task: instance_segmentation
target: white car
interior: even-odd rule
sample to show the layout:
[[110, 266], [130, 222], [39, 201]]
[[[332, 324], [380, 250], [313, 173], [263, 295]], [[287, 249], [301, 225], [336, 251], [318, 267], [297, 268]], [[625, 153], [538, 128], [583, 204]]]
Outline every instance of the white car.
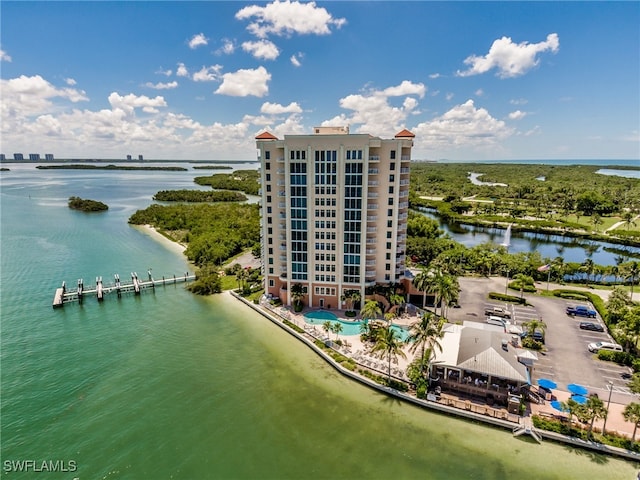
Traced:
[[622, 346], [614, 343], [608, 342], [596, 342], [588, 344], [588, 350], [591, 352], [596, 353], [600, 350], [618, 351], [622, 352], [623, 350]]

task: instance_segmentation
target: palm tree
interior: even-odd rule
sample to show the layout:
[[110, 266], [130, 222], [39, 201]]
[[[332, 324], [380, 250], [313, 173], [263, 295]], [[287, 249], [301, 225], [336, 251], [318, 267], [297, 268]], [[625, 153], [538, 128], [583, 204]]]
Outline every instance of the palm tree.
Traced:
[[628, 231], [631, 225], [636, 225], [634, 213], [630, 210], [626, 210], [623, 215], [623, 219], [627, 229]]
[[581, 422], [585, 423], [589, 423], [589, 427], [587, 437], [590, 438], [592, 434], [593, 426], [596, 419], [602, 419], [606, 418], [608, 412], [602, 400], [597, 397], [593, 396], [588, 398], [587, 402], [584, 404], [579, 406], [576, 412], [576, 415]]
[[631, 298], [633, 301], [633, 289], [636, 279], [640, 273], [640, 267], [638, 261], [633, 261], [626, 265], [625, 266], [625, 280], [629, 279], [631, 280], [630, 284], [631, 292]]
[[569, 398], [566, 402], [562, 402], [560, 403], [562, 410], [568, 413], [569, 419], [569, 434], [571, 434], [572, 426], [572, 418], [579, 410], [580, 405], [573, 399]]
[[390, 327], [392, 326], [386, 326], [378, 330], [378, 334], [375, 343], [371, 349], [371, 353], [384, 360], [386, 358], [388, 361], [388, 380], [390, 385], [391, 377], [391, 361], [399, 356], [406, 359], [406, 355], [402, 349], [403, 344], [395, 330]]
[[326, 320], [328, 321], [323, 322], [322, 326], [323, 330], [327, 333], [327, 338], [330, 331], [333, 331], [333, 322], [329, 321], [331, 320]]
[[[443, 328], [444, 322], [437, 318], [435, 314], [431, 312], [425, 312], [418, 321], [414, 322], [410, 328], [410, 333], [405, 343], [410, 344], [409, 350], [413, 353], [419, 348], [421, 349], [421, 373], [424, 375], [425, 366], [428, 371], [429, 363], [433, 354], [436, 349], [442, 352], [442, 348], [440, 341], [444, 335]], [[429, 358], [425, 358], [427, 352], [429, 352]]]
[[441, 303], [441, 316], [445, 317], [448, 306], [450, 302], [457, 300], [460, 292], [460, 286], [457, 277], [447, 274], [442, 274], [437, 276], [436, 291]]
[[581, 264], [580, 270], [586, 273], [587, 277], [587, 281], [590, 281], [591, 275], [593, 274], [595, 267], [595, 265], [592, 259], [588, 258]]
[[332, 332], [336, 334], [336, 341], [338, 340], [338, 336], [340, 332], [341, 333], [343, 329], [342, 323], [338, 322], [333, 322], [332, 325], [332, 329], [331, 327]]
[[360, 292], [357, 290], [346, 290], [341, 297], [341, 301], [345, 302], [346, 300], [347, 304], [347, 310], [352, 310], [353, 308], [354, 302], [360, 301], [361, 297]]
[[422, 307], [425, 308], [426, 298], [426, 292], [430, 289], [432, 285], [432, 281], [433, 273], [430, 271], [425, 269], [421, 269], [420, 273], [415, 276], [412, 283], [414, 288], [419, 291], [423, 292], [423, 302]]
[[291, 286], [291, 299], [294, 306], [294, 310], [299, 311], [302, 307], [302, 300], [304, 297], [304, 288], [301, 283], [296, 283]]
[[368, 320], [375, 319], [382, 314], [382, 311], [379, 304], [376, 300], [370, 299], [365, 302], [365, 304], [360, 313], [362, 318], [366, 321]]
[[635, 442], [635, 436], [637, 428], [640, 423], [640, 403], [632, 402], [625, 406], [623, 413], [624, 420], [634, 423], [634, 428], [632, 436], [632, 442]]
[[544, 338], [544, 335], [547, 325], [540, 319], [533, 319], [529, 321], [522, 324], [526, 329], [528, 337], [534, 338], [533, 337], [536, 331], [540, 331]]
[[392, 324], [393, 320], [393, 319], [397, 317], [396, 313], [392, 312], [388, 312], [384, 314], [384, 318], [390, 326]]

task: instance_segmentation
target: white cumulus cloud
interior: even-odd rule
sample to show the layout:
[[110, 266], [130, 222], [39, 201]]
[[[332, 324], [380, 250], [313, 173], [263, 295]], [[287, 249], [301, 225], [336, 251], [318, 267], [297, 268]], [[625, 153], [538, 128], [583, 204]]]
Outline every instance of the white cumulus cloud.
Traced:
[[158, 90], [162, 90], [173, 89], [178, 87], [178, 83], [177, 81], [174, 81], [170, 82], [164, 82], [166, 83], [160, 82], [154, 84], [151, 82], [144, 83], [146, 87]]
[[429, 121], [418, 124], [412, 131], [416, 134], [416, 141], [420, 143], [422, 147], [428, 150], [438, 148], [487, 147], [494, 146], [514, 133], [514, 129], [507, 126], [505, 122], [492, 117], [486, 109], [475, 107], [473, 100], [469, 99], [465, 103], [455, 106], [444, 114]]
[[247, 27], [248, 31], [260, 38], [266, 38], [269, 34], [280, 35], [305, 34], [326, 35], [331, 33], [331, 27], [341, 28], [347, 21], [343, 18], [335, 18], [324, 8], [316, 6], [315, 2], [304, 3], [290, 0], [282, 1], [277, 0], [264, 6], [252, 5], [243, 8], [236, 13], [236, 20], [253, 20]]
[[215, 55], [229, 55], [234, 53], [236, 47], [233, 41], [229, 39], [223, 39], [223, 43], [222, 47], [218, 48], [215, 53], [217, 54]]
[[290, 57], [290, 61], [292, 65], [296, 67], [300, 67], [302, 65], [301, 60], [303, 58], [303, 54], [299, 52], [300, 53], [295, 54]]
[[471, 76], [485, 73], [493, 69], [497, 69], [497, 76], [501, 78], [511, 78], [523, 75], [539, 64], [538, 54], [548, 51], [555, 53], [559, 50], [559, 38], [556, 32], [548, 35], [545, 41], [532, 44], [527, 42], [515, 43], [508, 37], [503, 37], [494, 41], [487, 55], [483, 56], [471, 55], [464, 60], [465, 64], [470, 66], [467, 70], [457, 72], [457, 76]]
[[219, 79], [222, 66], [220, 65], [214, 65], [207, 67], [203, 66], [201, 70], [193, 74], [193, 80], [202, 82], [207, 81], [214, 81]]
[[199, 34], [194, 35], [191, 39], [188, 44], [191, 49], [195, 49], [199, 47], [200, 46], [204, 46], [208, 44], [208, 40], [203, 33], [199, 33]]
[[351, 94], [339, 100], [339, 104], [341, 108], [351, 111], [351, 113], [344, 113], [321, 123], [325, 125], [354, 125], [357, 132], [366, 133], [382, 136], [391, 136], [404, 127], [408, 115], [415, 115], [418, 104], [416, 97], [421, 98], [426, 94], [426, 88], [423, 84], [404, 81], [398, 85], [379, 90], [371, 90], [363, 94]]
[[151, 98], [144, 95], [140, 96], [137, 96], [133, 94], [128, 94], [124, 96], [119, 95], [117, 92], [112, 92], [107, 99], [114, 110], [120, 110], [129, 115], [133, 114], [135, 108], [141, 108], [148, 113], [157, 113], [157, 107], [166, 107], [167, 105], [165, 99], [161, 96], [156, 96], [155, 98]]
[[257, 41], [251, 41], [243, 42], [241, 46], [243, 50], [249, 53], [257, 59], [274, 60], [278, 58], [280, 52], [277, 46], [272, 42], [268, 40], [262, 39]]
[[268, 93], [268, 83], [271, 78], [271, 74], [263, 67], [261, 66], [255, 69], [241, 69], [235, 72], [229, 73], [222, 75], [223, 80], [222, 83], [214, 93], [223, 95], [243, 97], [250, 96], [262, 97]]
[[519, 110], [516, 110], [516, 111], [509, 113], [508, 118], [512, 120], [519, 120], [523, 118], [527, 115], [527, 113]]
[[0, 50], [0, 61], [12, 62], [12, 57], [5, 51], [1, 49]]
[[184, 64], [185, 63], [178, 63], [178, 67], [176, 71], [176, 75], [180, 77], [187, 77], [190, 75], [189, 74], [188, 70]]
[[302, 113], [302, 109], [297, 102], [291, 102], [289, 105], [285, 106], [275, 103], [265, 102], [261, 107], [260, 112], [264, 114], [277, 115], [287, 113]]

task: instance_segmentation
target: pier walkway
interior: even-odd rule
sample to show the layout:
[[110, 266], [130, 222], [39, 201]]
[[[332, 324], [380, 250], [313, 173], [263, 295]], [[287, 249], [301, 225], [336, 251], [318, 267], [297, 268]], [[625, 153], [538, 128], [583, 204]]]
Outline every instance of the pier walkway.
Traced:
[[98, 301], [103, 301], [106, 296], [112, 293], [116, 293], [119, 299], [123, 293], [133, 293], [138, 296], [143, 290], [151, 288], [153, 289], [158, 285], [174, 284], [196, 280], [196, 276], [187, 272], [180, 276], [162, 277], [162, 279], [152, 279], [151, 270], [148, 270], [148, 280], [140, 280], [136, 272], [131, 272], [131, 281], [124, 283], [120, 280], [119, 274], [114, 274], [114, 282], [110, 284], [103, 284], [102, 277], [96, 277], [95, 288], [86, 288], [83, 279], [78, 280], [77, 288], [73, 290], [68, 290], [64, 281], [60, 287], [56, 289], [52, 305], [53, 308], [61, 308], [67, 303], [76, 301], [82, 303], [83, 299], [88, 296], [95, 296]]

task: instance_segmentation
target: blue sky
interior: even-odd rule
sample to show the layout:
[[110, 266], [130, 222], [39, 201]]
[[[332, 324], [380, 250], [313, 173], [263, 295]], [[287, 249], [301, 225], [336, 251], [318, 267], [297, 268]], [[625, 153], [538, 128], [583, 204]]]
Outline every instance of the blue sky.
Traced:
[[414, 159], [482, 160], [521, 159], [640, 159], [640, 2], [314, 2], [10, 2], [0, 2], [1, 153], [52, 153], [58, 158], [118, 158], [141, 154], [147, 159], [256, 159], [255, 136], [266, 129], [276, 135], [308, 133], [318, 125], [349, 125], [351, 133], [367, 133], [388, 139], [404, 127], [415, 133]]

